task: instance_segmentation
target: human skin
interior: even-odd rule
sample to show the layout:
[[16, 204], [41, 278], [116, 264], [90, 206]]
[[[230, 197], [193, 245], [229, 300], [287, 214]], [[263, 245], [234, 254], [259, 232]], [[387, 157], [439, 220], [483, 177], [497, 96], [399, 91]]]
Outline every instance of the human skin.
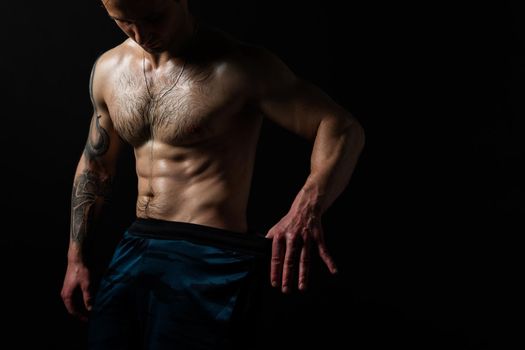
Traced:
[[[364, 145], [364, 131], [358, 120], [314, 85], [298, 77], [276, 56], [267, 50], [241, 42], [216, 29], [197, 22], [188, 10], [186, 0], [109, 0], [103, 4], [109, 15], [129, 38], [124, 42], [102, 54], [93, 67], [90, 88], [94, 111], [85, 148], [76, 168], [72, 194], [71, 236], [62, 296], [68, 312], [85, 320], [91, 305], [90, 270], [86, 263], [86, 238], [109, 196], [116, 173], [116, 163], [125, 143], [133, 146], [138, 180], [137, 217], [188, 222], [242, 232], [247, 230], [246, 211], [258, 138], [262, 121], [265, 117], [313, 143], [310, 173], [286, 215], [268, 231], [266, 237], [272, 239], [271, 284], [288, 294], [294, 286], [303, 291], [307, 289], [311, 252], [315, 249], [331, 273], [337, 273], [336, 265], [326, 246], [321, 221], [322, 216], [348, 184]], [[73, 293], [78, 289], [82, 292], [84, 304], [81, 308], [73, 303]], [[293, 279], [297, 268], [298, 280]]]

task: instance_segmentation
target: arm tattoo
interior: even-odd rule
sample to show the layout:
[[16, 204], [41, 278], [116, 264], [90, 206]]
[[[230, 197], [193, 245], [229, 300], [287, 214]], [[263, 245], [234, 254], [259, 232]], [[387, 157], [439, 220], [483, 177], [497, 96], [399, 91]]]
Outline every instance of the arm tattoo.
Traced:
[[88, 231], [88, 224], [94, 213], [94, 205], [101, 200], [105, 202], [109, 201], [111, 192], [112, 178], [104, 178], [100, 175], [92, 171], [86, 170], [77, 177], [74, 183], [72, 192], [71, 221], [71, 239], [80, 244], [84, 242]]
[[[113, 180], [112, 176], [108, 176], [105, 171], [94, 171], [100, 168], [96, 165], [107, 152], [109, 148], [110, 140], [108, 132], [100, 124], [100, 119], [102, 116], [97, 113], [97, 108], [95, 99], [93, 93], [93, 81], [95, 69], [98, 59], [96, 60], [91, 72], [89, 87], [90, 96], [94, 109], [94, 114], [91, 121], [88, 137], [84, 150], [84, 154], [87, 161], [87, 165], [86, 169], [76, 177], [73, 185], [71, 201], [71, 213], [70, 234], [71, 240], [82, 246], [85, 241], [91, 226], [92, 220], [97, 211], [109, 200]], [[91, 165], [95, 165], [94, 169]]]
[[[90, 127], [90, 132], [84, 149], [84, 153], [88, 160], [92, 160], [103, 155], [108, 151], [109, 147], [109, 136], [107, 131], [100, 125], [99, 120], [102, 117], [94, 115]], [[95, 124], [95, 129], [93, 129], [93, 121]]]
[[91, 121], [90, 130], [84, 151], [85, 154], [88, 160], [92, 160], [105, 154], [109, 148], [109, 136], [107, 131], [100, 125], [100, 121], [101, 115], [98, 115], [96, 104], [93, 92], [93, 83], [95, 70], [98, 59], [97, 59], [94, 64], [91, 72], [89, 84], [89, 91], [90, 97], [94, 110], [94, 115]]

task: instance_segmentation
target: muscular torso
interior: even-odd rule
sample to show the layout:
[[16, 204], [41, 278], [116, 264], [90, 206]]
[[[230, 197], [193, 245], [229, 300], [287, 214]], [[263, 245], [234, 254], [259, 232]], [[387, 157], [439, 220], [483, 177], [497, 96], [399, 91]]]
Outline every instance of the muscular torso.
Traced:
[[142, 53], [134, 43], [128, 40], [115, 50], [114, 57], [115, 62], [106, 96], [107, 108], [115, 129], [121, 138], [133, 146], [136, 159], [136, 170], [138, 178], [138, 196], [136, 206], [137, 217], [189, 222], [219, 227], [241, 232], [247, 230], [246, 209], [250, 186], [256, 146], [262, 117], [253, 106], [246, 95], [249, 82], [237, 63], [238, 59], [234, 52], [225, 52], [208, 59], [186, 62], [180, 78], [181, 65], [174, 66], [162, 75], [154, 76], [145, 68]]

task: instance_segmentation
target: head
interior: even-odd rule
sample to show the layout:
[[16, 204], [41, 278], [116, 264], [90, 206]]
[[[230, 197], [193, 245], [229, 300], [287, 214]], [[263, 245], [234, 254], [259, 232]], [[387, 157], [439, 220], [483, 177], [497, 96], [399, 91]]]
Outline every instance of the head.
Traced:
[[122, 30], [124, 33], [147, 51], [161, 51], [169, 47], [172, 43], [177, 41], [177, 37], [186, 34], [190, 19], [187, 0], [102, 0], [103, 5], [110, 16]]

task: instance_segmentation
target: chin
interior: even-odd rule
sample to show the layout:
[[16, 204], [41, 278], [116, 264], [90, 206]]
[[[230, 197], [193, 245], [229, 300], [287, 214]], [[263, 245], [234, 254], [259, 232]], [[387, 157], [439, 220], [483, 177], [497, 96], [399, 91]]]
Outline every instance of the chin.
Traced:
[[159, 46], [157, 47], [141, 47], [146, 51], [152, 53], [159, 53], [164, 51], [164, 48]]

